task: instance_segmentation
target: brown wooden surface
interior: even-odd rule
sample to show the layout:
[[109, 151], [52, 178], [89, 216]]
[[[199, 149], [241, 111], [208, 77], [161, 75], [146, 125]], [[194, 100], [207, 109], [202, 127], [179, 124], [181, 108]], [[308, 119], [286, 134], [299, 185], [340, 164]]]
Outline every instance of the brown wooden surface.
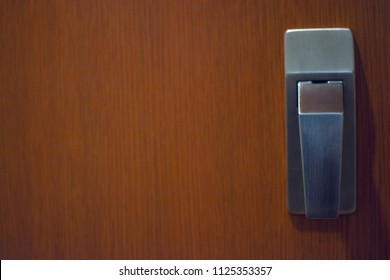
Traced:
[[[16, 1], [0, 1], [0, 258], [97, 259], [237, 258], [296, 259], [390, 258], [390, 252], [390, 33], [390, 1], [210, 1]], [[358, 155], [358, 208], [356, 214], [331, 221], [309, 221], [302, 217], [288, 215], [286, 207], [286, 180], [284, 99], [283, 34], [286, 28], [349, 27], [354, 33], [356, 44]]]

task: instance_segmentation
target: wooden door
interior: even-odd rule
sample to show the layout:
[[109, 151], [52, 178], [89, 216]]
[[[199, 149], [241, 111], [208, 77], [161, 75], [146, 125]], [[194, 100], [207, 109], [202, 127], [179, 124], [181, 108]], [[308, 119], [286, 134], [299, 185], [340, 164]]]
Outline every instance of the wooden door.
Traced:
[[[331, 259], [390, 258], [390, 93], [390, 1], [303, 1], [217, 0], [81, 1], [4, 1], [0, 5], [0, 256], [4, 259]], [[357, 213], [336, 220], [314, 221], [288, 214], [286, 204], [286, 172], [283, 35], [287, 28], [348, 27], [354, 33], [356, 48], [357, 125]]]

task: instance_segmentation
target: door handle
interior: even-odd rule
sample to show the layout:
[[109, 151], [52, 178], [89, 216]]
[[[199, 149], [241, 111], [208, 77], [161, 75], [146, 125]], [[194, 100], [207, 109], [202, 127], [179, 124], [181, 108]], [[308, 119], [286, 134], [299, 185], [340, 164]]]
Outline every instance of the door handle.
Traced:
[[304, 191], [306, 214], [307, 218], [336, 218], [339, 213], [339, 199], [341, 176], [342, 148], [343, 124], [343, 90], [341, 81], [330, 81], [321, 83], [305, 82], [298, 82], [298, 116], [303, 178]]
[[288, 30], [285, 34], [286, 115], [287, 126], [288, 200], [289, 211], [294, 214], [305, 214], [307, 218], [316, 219], [325, 219], [336, 218], [341, 214], [348, 214], [354, 212], [356, 207], [355, 166], [355, 97], [353, 40], [351, 30], [342, 28], [332, 29], [310, 29]]

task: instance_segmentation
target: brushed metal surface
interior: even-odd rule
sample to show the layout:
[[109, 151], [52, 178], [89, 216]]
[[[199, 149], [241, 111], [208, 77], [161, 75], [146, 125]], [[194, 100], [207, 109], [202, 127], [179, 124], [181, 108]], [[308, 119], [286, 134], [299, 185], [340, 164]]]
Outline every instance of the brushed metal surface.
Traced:
[[326, 28], [322, 29], [304, 29], [286, 30], [284, 38], [286, 111], [287, 163], [287, 196], [289, 212], [293, 214], [306, 214], [305, 203], [304, 185], [298, 112], [298, 82], [306, 82], [341, 81], [343, 85], [343, 112], [342, 153], [340, 195], [339, 214], [345, 214], [354, 213], [356, 206], [356, 139], [355, 110], [355, 74], [353, 36], [351, 30], [344, 28]]
[[324, 83], [298, 82], [298, 100], [299, 126], [303, 172], [305, 207], [306, 218], [319, 218], [323, 219], [332, 218], [337, 218], [339, 214], [340, 191], [342, 156], [343, 108], [343, 91], [342, 82], [338, 81]]
[[341, 81], [329, 81], [324, 83], [302, 82], [298, 82], [298, 106], [299, 114], [310, 113], [343, 112], [343, 89]]

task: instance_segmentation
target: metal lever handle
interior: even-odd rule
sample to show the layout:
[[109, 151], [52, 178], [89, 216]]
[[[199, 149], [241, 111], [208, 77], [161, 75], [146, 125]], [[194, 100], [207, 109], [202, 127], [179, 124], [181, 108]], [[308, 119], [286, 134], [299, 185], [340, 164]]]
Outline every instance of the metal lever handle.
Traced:
[[343, 83], [340, 81], [319, 82], [321, 83], [305, 82], [298, 82], [298, 100], [299, 128], [302, 162], [305, 208], [307, 218], [337, 218], [339, 214], [341, 173], [342, 160], [343, 126]]

